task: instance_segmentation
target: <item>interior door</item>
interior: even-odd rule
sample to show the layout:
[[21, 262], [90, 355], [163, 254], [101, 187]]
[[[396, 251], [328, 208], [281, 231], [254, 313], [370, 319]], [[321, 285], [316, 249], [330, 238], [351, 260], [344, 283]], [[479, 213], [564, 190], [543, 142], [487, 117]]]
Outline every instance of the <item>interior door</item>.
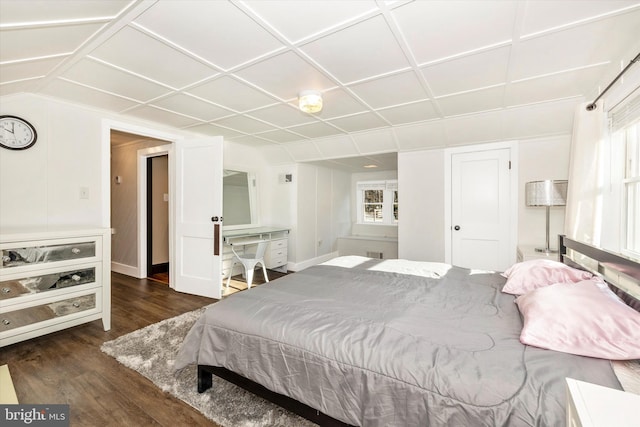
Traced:
[[451, 264], [469, 268], [502, 271], [506, 270], [511, 263], [510, 237], [511, 221], [511, 199], [510, 148], [453, 154], [451, 158]]
[[174, 146], [175, 195], [172, 210], [174, 214], [174, 241], [175, 254], [172, 265], [170, 281], [177, 291], [220, 299], [222, 280], [221, 272], [222, 216], [222, 137], [211, 138], [175, 141]]

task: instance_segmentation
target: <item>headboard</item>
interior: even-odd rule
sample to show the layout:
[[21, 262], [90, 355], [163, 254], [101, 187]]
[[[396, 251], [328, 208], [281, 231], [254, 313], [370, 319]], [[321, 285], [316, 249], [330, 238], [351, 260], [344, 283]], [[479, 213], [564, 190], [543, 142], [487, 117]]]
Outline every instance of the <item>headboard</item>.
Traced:
[[559, 235], [559, 253], [560, 261], [570, 266], [591, 272], [601, 277], [608, 283], [610, 288], [630, 306], [640, 312], [640, 263], [611, 252]]

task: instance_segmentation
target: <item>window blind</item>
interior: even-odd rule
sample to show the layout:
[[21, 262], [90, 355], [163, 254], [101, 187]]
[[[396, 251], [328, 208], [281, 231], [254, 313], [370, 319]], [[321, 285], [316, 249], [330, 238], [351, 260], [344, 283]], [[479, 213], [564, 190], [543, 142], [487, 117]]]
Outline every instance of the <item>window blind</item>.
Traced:
[[624, 101], [610, 112], [610, 124], [612, 133], [616, 132], [628, 126], [640, 118], [640, 89], [638, 89], [631, 94], [627, 101]]

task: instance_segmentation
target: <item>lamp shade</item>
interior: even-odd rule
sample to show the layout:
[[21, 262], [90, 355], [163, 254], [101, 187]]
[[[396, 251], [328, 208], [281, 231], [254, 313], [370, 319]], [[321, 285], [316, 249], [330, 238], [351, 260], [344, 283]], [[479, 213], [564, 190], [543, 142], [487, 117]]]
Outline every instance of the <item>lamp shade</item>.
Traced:
[[568, 180], [545, 180], [543, 181], [535, 181], [526, 183], [525, 194], [527, 206], [564, 206], [566, 203]]

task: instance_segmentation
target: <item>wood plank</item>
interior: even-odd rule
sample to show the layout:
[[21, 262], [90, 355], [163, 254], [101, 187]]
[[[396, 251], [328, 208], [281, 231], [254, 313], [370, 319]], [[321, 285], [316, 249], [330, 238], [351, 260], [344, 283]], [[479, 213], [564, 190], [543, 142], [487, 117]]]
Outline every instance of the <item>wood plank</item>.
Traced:
[[183, 402], [165, 393], [141, 375], [125, 367], [99, 349], [102, 343], [149, 325], [216, 302], [212, 299], [175, 292], [165, 284], [145, 279], [140, 280], [113, 272], [112, 277], [112, 330], [105, 332], [99, 320], [47, 335], [4, 347], [0, 351], [0, 365], [9, 364], [16, 394], [21, 403], [42, 404], [65, 403], [70, 405], [71, 425], [78, 426], [113, 425], [128, 425], [163, 426], [190, 425], [217, 426], [199, 412]]

